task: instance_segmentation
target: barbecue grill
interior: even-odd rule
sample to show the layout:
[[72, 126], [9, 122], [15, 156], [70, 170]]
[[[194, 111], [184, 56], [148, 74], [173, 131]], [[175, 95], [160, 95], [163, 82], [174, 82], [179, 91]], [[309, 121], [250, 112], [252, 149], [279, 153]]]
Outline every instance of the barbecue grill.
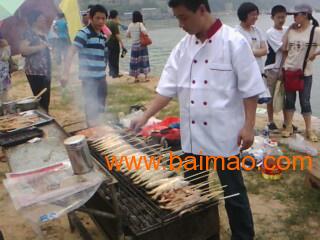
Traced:
[[[144, 188], [133, 183], [131, 179], [120, 171], [114, 170], [110, 172], [118, 182], [118, 195], [117, 195], [119, 211], [123, 230], [125, 235], [137, 240], [196, 240], [219, 239], [219, 225], [218, 202], [213, 200], [199, 206], [194, 210], [181, 215], [161, 208], [155, 201], [151, 199]], [[106, 199], [111, 199], [113, 195], [109, 188], [101, 187], [99, 191], [86, 205], [86, 207], [109, 212], [112, 208], [112, 203], [106, 203]], [[117, 240], [119, 235], [116, 223], [113, 219], [97, 215], [91, 215], [93, 219], [108, 236], [112, 240]], [[146, 147], [144, 142], [137, 138], [135, 143], [129, 136], [122, 132], [123, 139], [127, 140], [137, 148], [149, 153], [153, 151], [156, 153], [156, 146]], [[89, 144], [91, 152], [101, 167], [106, 171], [108, 171], [105, 161], [105, 157], [92, 146], [89, 140]]]

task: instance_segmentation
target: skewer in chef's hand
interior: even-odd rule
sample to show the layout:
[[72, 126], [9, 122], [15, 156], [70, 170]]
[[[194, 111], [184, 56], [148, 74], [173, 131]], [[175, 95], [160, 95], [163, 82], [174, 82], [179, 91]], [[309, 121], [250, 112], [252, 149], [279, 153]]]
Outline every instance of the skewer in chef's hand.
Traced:
[[140, 132], [143, 126], [147, 123], [148, 119], [143, 116], [144, 117], [137, 118], [132, 120], [130, 124], [130, 129], [136, 133]]

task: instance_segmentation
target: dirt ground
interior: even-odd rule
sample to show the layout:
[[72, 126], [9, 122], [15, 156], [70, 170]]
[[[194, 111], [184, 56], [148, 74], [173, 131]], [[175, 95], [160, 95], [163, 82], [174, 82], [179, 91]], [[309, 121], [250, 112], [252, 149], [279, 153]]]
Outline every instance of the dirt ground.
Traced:
[[[290, 171], [283, 174], [282, 179], [274, 182], [262, 179], [260, 172], [244, 172], [244, 176], [248, 190], [251, 205], [254, 218], [257, 240], [271, 240], [320, 239], [320, 191], [308, 188], [304, 185], [305, 176], [305, 172], [294, 172]], [[72, 100], [64, 99], [58, 83], [54, 79], [52, 87], [52, 95], [50, 113], [61, 125], [66, 126], [67, 131], [72, 131], [84, 127], [84, 118], [81, 101], [80, 84], [77, 80], [72, 80], [69, 89], [69, 95], [72, 96]], [[41, 239], [33, 231], [31, 225], [24, 220], [14, 208], [7, 193], [4, 188], [2, 181], [5, 177], [5, 173], [9, 171], [8, 166], [6, 162], [0, 162], [0, 228], [6, 240]], [[64, 217], [51, 224], [45, 233], [45, 239], [79, 239], [79, 233], [70, 233], [67, 219]], [[13, 75], [13, 86], [9, 94], [11, 99], [16, 99], [26, 97], [32, 95], [23, 72], [18, 72]], [[132, 85], [132, 89], [137, 88], [141, 88], [152, 95], [158, 80], [157, 78], [151, 78], [151, 81], [147, 83], [133, 84], [131, 78], [125, 76], [120, 79], [109, 79], [109, 85], [125, 84]], [[230, 239], [230, 232], [226, 215], [223, 204], [220, 207], [222, 235], [222, 240]], [[82, 216], [95, 239], [102, 239], [101, 235], [90, 220], [84, 216]], [[257, 128], [262, 129], [266, 124], [266, 114], [257, 114]], [[303, 130], [303, 122], [299, 116], [294, 121]], [[281, 122], [281, 116], [277, 114], [276, 119], [279, 126]], [[315, 147], [320, 150], [320, 144], [314, 144]], [[272, 137], [279, 140], [279, 135], [273, 135]], [[320, 131], [320, 123], [316, 128]], [[314, 161], [319, 161], [318, 157]]]

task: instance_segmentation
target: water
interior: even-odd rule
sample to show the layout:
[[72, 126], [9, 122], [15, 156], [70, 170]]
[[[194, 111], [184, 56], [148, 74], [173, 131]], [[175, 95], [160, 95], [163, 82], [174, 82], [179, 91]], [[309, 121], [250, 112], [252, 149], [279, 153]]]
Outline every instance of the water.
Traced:
[[[149, 47], [149, 54], [151, 67], [152, 71], [152, 75], [160, 76], [162, 70], [171, 51], [174, 47], [180, 40], [185, 34], [178, 26], [178, 22], [174, 19], [165, 19], [167, 20], [155, 21], [146, 21], [146, 25], [150, 35], [154, 43]], [[320, 87], [320, 57], [314, 62], [314, 74], [311, 100], [313, 109], [313, 115], [320, 117], [320, 96], [316, 92]], [[257, 25], [259, 27], [264, 31], [265, 31], [273, 25], [273, 23], [269, 15], [261, 15], [258, 20]], [[222, 15], [218, 17], [226, 24], [230, 26], [236, 26], [239, 22], [236, 15]], [[130, 57], [130, 53], [123, 59], [121, 59], [121, 69], [128, 71]], [[288, 27], [293, 21], [293, 17], [289, 16], [287, 20]], [[130, 43], [128, 40], [125, 40], [125, 44], [129, 50]], [[315, 16], [320, 21], [320, 15], [318, 12]]]

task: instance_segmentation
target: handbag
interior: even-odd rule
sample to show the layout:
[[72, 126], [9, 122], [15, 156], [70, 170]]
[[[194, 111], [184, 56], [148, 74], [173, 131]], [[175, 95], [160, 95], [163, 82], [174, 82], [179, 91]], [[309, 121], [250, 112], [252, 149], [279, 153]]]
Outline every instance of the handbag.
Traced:
[[140, 31], [140, 43], [141, 45], [146, 47], [147, 46], [152, 44], [152, 41], [148, 34], [145, 33], [141, 31], [141, 25], [139, 25]]
[[284, 75], [284, 87], [287, 92], [291, 92], [302, 91], [304, 88], [304, 72], [307, 65], [309, 53], [310, 53], [311, 48], [314, 36], [315, 28], [315, 26], [313, 26], [310, 36], [309, 43], [306, 54], [304, 60], [302, 69], [292, 70], [284, 70], [283, 77]]

